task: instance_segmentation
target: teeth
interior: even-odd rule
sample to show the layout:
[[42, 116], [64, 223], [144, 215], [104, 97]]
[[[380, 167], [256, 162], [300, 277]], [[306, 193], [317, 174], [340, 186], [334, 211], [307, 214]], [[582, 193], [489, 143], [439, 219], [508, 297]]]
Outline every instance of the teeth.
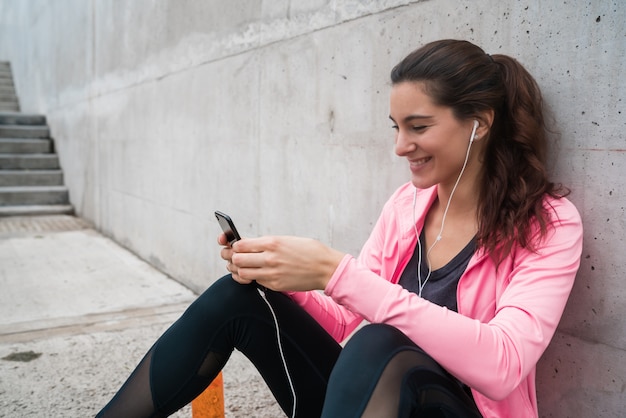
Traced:
[[416, 165], [420, 165], [425, 163], [430, 160], [430, 157], [426, 157], [421, 159], [412, 161], [412, 163]]

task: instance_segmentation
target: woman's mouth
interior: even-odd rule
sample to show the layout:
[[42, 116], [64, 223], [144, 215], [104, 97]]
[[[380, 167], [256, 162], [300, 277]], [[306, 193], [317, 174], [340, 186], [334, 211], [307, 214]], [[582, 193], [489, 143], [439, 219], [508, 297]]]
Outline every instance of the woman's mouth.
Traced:
[[413, 171], [421, 169], [422, 167], [432, 159], [432, 157], [425, 157], [419, 159], [409, 160], [409, 165], [411, 170]]

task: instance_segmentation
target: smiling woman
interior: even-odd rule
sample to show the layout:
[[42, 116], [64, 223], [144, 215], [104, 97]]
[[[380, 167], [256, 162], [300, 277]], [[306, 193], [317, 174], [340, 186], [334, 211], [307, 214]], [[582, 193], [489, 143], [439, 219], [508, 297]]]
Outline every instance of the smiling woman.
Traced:
[[[531, 75], [514, 59], [503, 55], [490, 56], [477, 46], [465, 41], [446, 40], [430, 43], [406, 56], [391, 72], [390, 118], [394, 122], [396, 155], [407, 160], [412, 179], [392, 194], [357, 259], [309, 238], [273, 236], [242, 239], [231, 244], [223, 233], [217, 238], [230, 273], [208, 288], [152, 347], [121, 389], [98, 416], [165, 417], [195, 398], [218, 374], [235, 348], [243, 352], [258, 369], [286, 414], [293, 417], [538, 417], [534, 369], [557, 327], [579, 266], [582, 244], [582, 226], [578, 212], [566, 198], [564, 190], [547, 179], [544, 162], [547, 139], [540, 92]], [[341, 346], [364, 319], [370, 322]]]

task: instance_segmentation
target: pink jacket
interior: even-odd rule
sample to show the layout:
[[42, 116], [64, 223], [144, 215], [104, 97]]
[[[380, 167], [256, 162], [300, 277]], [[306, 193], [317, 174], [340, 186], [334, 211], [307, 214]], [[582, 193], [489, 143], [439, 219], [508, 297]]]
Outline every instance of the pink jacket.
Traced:
[[[409, 182], [396, 191], [386, 204], [376, 225], [358, 258], [346, 254], [323, 293], [315, 292], [294, 293], [289, 295], [308, 311], [338, 341], [345, 339], [364, 319], [372, 323], [386, 323], [401, 330], [453, 375], [472, 388], [475, 401], [484, 417], [538, 417], [535, 384], [535, 370], [536, 364], [552, 338], [565, 306], [579, 266], [582, 247], [582, 223], [576, 208], [566, 199], [546, 198], [545, 205], [555, 214], [551, 228], [536, 253], [516, 247], [497, 269], [491, 257], [480, 250], [475, 253], [460, 280], [457, 289], [458, 314], [429, 302], [396, 284], [416, 245], [416, 237], [412, 223], [413, 197], [414, 187]], [[416, 217], [417, 227], [421, 232], [427, 211], [436, 197], [436, 187], [417, 191]]]

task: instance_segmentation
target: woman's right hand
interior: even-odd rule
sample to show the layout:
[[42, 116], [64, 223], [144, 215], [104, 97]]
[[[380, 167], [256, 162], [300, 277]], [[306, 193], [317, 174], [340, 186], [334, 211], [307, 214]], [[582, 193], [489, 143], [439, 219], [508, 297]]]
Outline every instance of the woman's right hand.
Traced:
[[235, 281], [241, 284], [250, 284], [254, 280], [241, 279], [238, 275], [237, 267], [232, 263], [233, 250], [228, 242], [225, 234], [221, 233], [218, 237], [217, 241], [219, 245], [223, 246], [223, 247], [220, 253], [221, 258], [225, 260], [227, 263], [226, 269], [230, 272], [232, 276]]

